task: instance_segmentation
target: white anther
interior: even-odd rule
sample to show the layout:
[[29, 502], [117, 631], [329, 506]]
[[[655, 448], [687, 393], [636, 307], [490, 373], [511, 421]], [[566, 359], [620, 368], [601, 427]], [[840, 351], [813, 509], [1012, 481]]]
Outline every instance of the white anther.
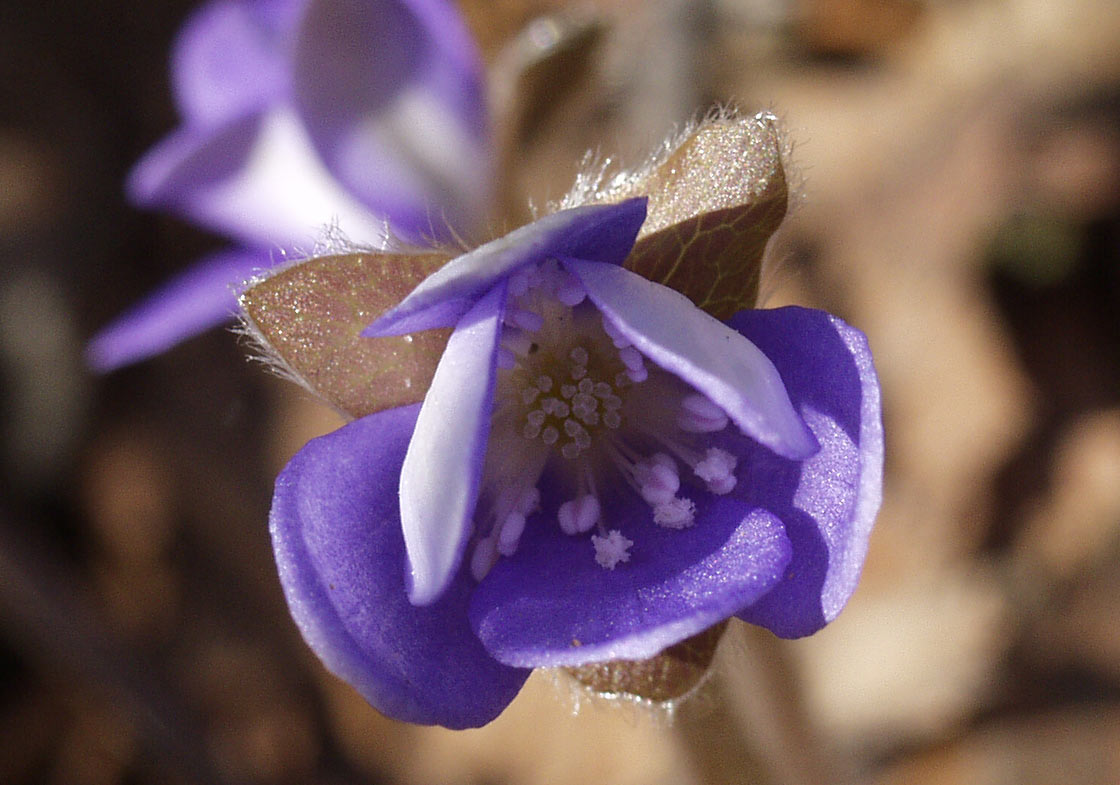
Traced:
[[562, 397], [567, 398], [572, 398], [576, 393], [578, 389], [575, 385], [569, 384], [565, 384], [561, 386], [561, 393]]
[[591, 379], [584, 379], [579, 382], [578, 387], [579, 392], [584, 395], [590, 395], [594, 388], [594, 384]]
[[549, 426], [544, 428], [541, 434], [541, 438], [544, 443], [545, 444], [550, 446], [556, 443], [559, 438], [559, 432], [554, 426]]
[[541, 409], [537, 409], [530, 412], [527, 416], [528, 423], [542, 428], [547, 418], [546, 412]]
[[547, 375], [540, 375], [536, 381], [536, 386], [543, 392], [547, 392], [551, 390], [553, 386], [553, 379]]
[[676, 497], [654, 507], [654, 522], [662, 527], [672, 529], [682, 529], [690, 527], [695, 521], [695, 504], [688, 498]]
[[711, 447], [706, 450], [705, 456], [694, 468], [694, 473], [705, 482], [709, 491], [719, 496], [728, 493], [738, 484], [734, 472], [737, 465], [737, 458], [727, 451], [717, 447]]
[[585, 428], [573, 419], [568, 419], [564, 421], [564, 430], [566, 435], [574, 439], [579, 433], [587, 433]]
[[640, 352], [632, 346], [627, 346], [619, 350], [618, 354], [623, 363], [629, 370], [633, 370], [644, 367], [644, 361]]
[[727, 426], [729, 419], [722, 409], [705, 396], [698, 394], [691, 394], [684, 397], [681, 402], [681, 411], [678, 415], [677, 424], [683, 431], [694, 433], [709, 433], [721, 430]]
[[589, 355], [586, 349], [580, 346], [577, 346], [572, 349], [569, 354], [569, 358], [578, 365], [586, 365], [589, 360]]
[[506, 324], [534, 333], [539, 332], [543, 326], [543, 317], [539, 314], [533, 311], [517, 308], [512, 308], [507, 311], [504, 320]]
[[621, 417], [617, 411], [611, 410], [605, 412], [602, 418], [602, 421], [605, 426], [611, 429], [618, 429], [621, 425]]
[[557, 516], [561, 529], [565, 534], [574, 535], [587, 532], [598, 522], [601, 510], [598, 500], [594, 495], [587, 494], [565, 502], [558, 509]]
[[506, 370], [512, 369], [516, 366], [517, 360], [515, 354], [504, 347], [499, 347], [497, 352], [496, 363], [498, 368]]
[[498, 557], [497, 544], [492, 536], [478, 541], [471, 556], [470, 567], [472, 575], [476, 581], [481, 581], [488, 573], [495, 563]]
[[580, 281], [573, 276], [568, 274], [558, 286], [555, 293], [555, 298], [562, 303], [570, 307], [574, 307], [582, 302], [586, 297], [586, 292]]
[[630, 340], [623, 335], [621, 331], [617, 328], [613, 322], [604, 315], [602, 321], [603, 329], [612, 340], [613, 345], [617, 348], [623, 348], [631, 345]]
[[629, 549], [634, 545], [633, 541], [622, 535], [618, 529], [610, 531], [605, 538], [594, 534], [591, 539], [595, 552], [596, 562], [605, 569], [613, 570], [620, 563], [628, 562], [630, 558]]
[[613, 396], [613, 388], [608, 383], [600, 381], [594, 384], [592, 392], [596, 397], [604, 399]]
[[600, 423], [600, 415], [594, 411], [585, 411], [578, 415], [579, 417], [586, 425], [594, 427]]
[[541, 433], [541, 427], [540, 425], [529, 422], [522, 428], [522, 437], [529, 440], [535, 440]]
[[505, 556], [512, 556], [516, 551], [526, 524], [526, 519], [524, 515], [518, 512], [511, 512], [502, 523], [497, 543], [497, 552]]
[[573, 380], [583, 380], [586, 376], [588, 372], [586, 366], [580, 365], [574, 365], [570, 371], [570, 375]]
[[522, 389], [521, 396], [522, 403], [526, 406], [535, 402], [539, 398], [541, 391], [535, 387], [530, 386]]
[[636, 369], [627, 369], [626, 374], [631, 381], [638, 383], [645, 381], [648, 377], [648, 370], [643, 366]]
[[525, 357], [530, 353], [533, 342], [532, 338], [523, 331], [515, 329], [507, 329], [503, 331], [501, 342], [501, 346], [519, 356]]
[[635, 479], [639, 486], [640, 494], [645, 501], [652, 506], [660, 505], [672, 500], [680, 486], [680, 478], [675, 464], [670, 457], [662, 453], [658, 453], [646, 461], [635, 465]]
[[522, 491], [518, 498], [514, 509], [522, 515], [527, 516], [539, 509], [540, 495], [539, 489], [531, 486]]

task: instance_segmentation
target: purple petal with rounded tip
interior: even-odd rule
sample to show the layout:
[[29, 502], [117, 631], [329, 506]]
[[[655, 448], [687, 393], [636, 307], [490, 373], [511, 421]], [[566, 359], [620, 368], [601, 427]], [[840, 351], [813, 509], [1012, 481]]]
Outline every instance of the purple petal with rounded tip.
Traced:
[[563, 259], [564, 266], [579, 277], [595, 305], [642, 354], [697, 389], [722, 408], [742, 431], [784, 457], [799, 459], [812, 455], [819, 447], [808, 427], [792, 406], [780, 373], [764, 352], [734, 330], [696, 307], [686, 296], [616, 266], [578, 259]]
[[130, 195], [139, 205], [168, 208], [206, 226], [231, 235], [251, 245], [295, 249], [312, 247], [326, 226], [336, 224], [342, 233], [376, 245], [385, 235], [384, 223], [359, 203], [331, 177], [311, 147], [307, 135], [291, 111], [282, 105], [264, 114], [241, 117], [217, 129], [205, 131], [189, 127], [180, 128], [147, 153], [132, 172], [128, 185]]
[[746, 621], [767, 627], [782, 638], [809, 635], [836, 617], [855, 589], [866, 555], [870, 533], [882, 498], [883, 438], [879, 385], [865, 335], [825, 312], [793, 307], [774, 310], [745, 311], [736, 315], [730, 323], [764, 351], [780, 371], [794, 405], [812, 429], [822, 449], [803, 463], [784, 460], [738, 436], [738, 445], [723, 445], [740, 455], [739, 485], [734, 492], [770, 510], [782, 520], [793, 546], [793, 557], [783, 581], [753, 606], [738, 614]]
[[454, 230], [470, 231], [478, 227], [490, 198], [491, 160], [481, 60], [459, 14], [444, 0], [311, 0], [300, 25], [293, 58], [293, 98], [314, 145], [333, 175], [372, 209], [390, 219], [396, 232], [413, 241], [425, 236], [452, 239]]
[[404, 462], [399, 482], [400, 512], [409, 565], [409, 599], [416, 605], [429, 605], [441, 596], [459, 568], [466, 543], [470, 536], [490, 426], [498, 342], [501, 335], [505, 288], [504, 283], [493, 288], [460, 321], [449, 340], [426, 395]]
[[151, 357], [210, 328], [231, 320], [238, 310], [237, 297], [246, 281], [259, 271], [273, 265], [272, 255], [267, 251], [236, 249], [214, 253], [169, 281], [98, 332], [86, 348], [86, 362], [94, 371], [105, 372]]
[[516, 695], [529, 672], [505, 667], [488, 656], [467, 622], [467, 606], [472, 580], [461, 570], [438, 603], [420, 609], [408, 603], [403, 579], [405, 555], [397, 507], [396, 482], [419, 408], [415, 405], [372, 414], [305, 445], [278, 477], [269, 521], [282, 586], [293, 617], [307, 642], [331, 671], [351, 684], [380, 712], [403, 721], [459, 728], [482, 726], [497, 716]]
[[606, 530], [618, 529], [633, 542], [629, 560], [608, 571], [597, 563], [590, 537], [564, 535], [555, 520], [539, 515], [530, 521], [515, 556], [501, 559], [473, 593], [469, 619], [484, 646], [499, 661], [519, 667], [571, 666], [616, 659], [643, 659], [709, 627], [756, 600], [780, 580], [791, 553], [780, 521], [769, 513], [733, 497], [699, 497], [695, 525], [683, 530], [667, 530], [654, 524], [648, 506], [626, 488], [614, 498], [630, 503], [609, 505], [602, 516]]
[[172, 73], [174, 92], [180, 111], [188, 125], [211, 127], [262, 108], [271, 101], [283, 98], [289, 90], [288, 59], [289, 42], [304, 4], [303, 0], [215, 0], [198, 9], [181, 29], [172, 51]]
[[574, 256], [619, 266], [629, 253], [645, 216], [646, 199], [642, 197], [615, 204], [578, 207], [552, 214], [503, 236], [453, 260], [427, 278], [400, 303], [385, 313], [363, 331], [362, 335], [369, 337], [397, 335], [451, 325], [500, 279], [526, 265], [564, 256]]

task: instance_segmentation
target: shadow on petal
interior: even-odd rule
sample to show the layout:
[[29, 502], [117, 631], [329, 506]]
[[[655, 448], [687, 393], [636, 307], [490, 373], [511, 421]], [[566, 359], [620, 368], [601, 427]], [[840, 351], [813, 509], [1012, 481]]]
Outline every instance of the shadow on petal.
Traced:
[[467, 608], [472, 580], [461, 570], [439, 602], [421, 609], [410, 604], [405, 591], [405, 555], [397, 503], [397, 480], [420, 407], [415, 405], [378, 412], [308, 443], [278, 476], [270, 523], [281, 582], [293, 616], [307, 642], [331, 671], [351, 684], [379, 711], [398, 720], [457, 728], [482, 726], [498, 715], [517, 693], [529, 672], [500, 665], [487, 654], [467, 623]]
[[[540, 515], [531, 521], [516, 556], [501, 560], [475, 591], [471, 606], [471, 622], [489, 651], [501, 661], [524, 666], [579, 665], [607, 660], [647, 658], [729, 616], [757, 599], [780, 580], [791, 552], [780, 521], [768, 512], [731, 497], [708, 497], [698, 509], [695, 526], [684, 530], [667, 530], [655, 525], [648, 507], [627, 490], [603, 514], [607, 530], [618, 529], [634, 543], [628, 561], [609, 571], [597, 564], [589, 537], [563, 535], [555, 521]], [[545, 509], [555, 509], [546, 498]]]
[[746, 621], [766, 627], [784, 638], [809, 635], [833, 620], [853, 593], [861, 571], [873, 522], [881, 501], [883, 442], [879, 385], [864, 335], [825, 312], [792, 307], [783, 309], [741, 312], [730, 323], [765, 352], [781, 373], [792, 402], [820, 443], [821, 451], [804, 462], [787, 461], [742, 437], [728, 437], [726, 448], [740, 456], [740, 483], [734, 494], [774, 513], [785, 525], [794, 554], [782, 582], [756, 604], [737, 614]]

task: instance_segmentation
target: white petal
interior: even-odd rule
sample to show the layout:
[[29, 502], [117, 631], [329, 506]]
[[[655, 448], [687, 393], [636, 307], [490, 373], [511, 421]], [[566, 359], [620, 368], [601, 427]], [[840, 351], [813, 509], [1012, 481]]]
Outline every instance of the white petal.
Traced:
[[750, 340], [703, 311], [675, 290], [652, 282], [618, 266], [565, 258], [563, 264], [579, 277], [595, 305], [643, 355], [690, 384], [724, 410], [742, 431], [784, 457], [801, 460], [817, 452], [818, 443], [792, 405], [783, 382], [773, 364]]
[[427, 605], [437, 600], [456, 572], [470, 535], [491, 418], [497, 344], [500, 335], [505, 286], [494, 287], [460, 320], [441, 359], [422, 407], [403, 463], [400, 481], [400, 512], [409, 566], [409, 598], [414, 605]]

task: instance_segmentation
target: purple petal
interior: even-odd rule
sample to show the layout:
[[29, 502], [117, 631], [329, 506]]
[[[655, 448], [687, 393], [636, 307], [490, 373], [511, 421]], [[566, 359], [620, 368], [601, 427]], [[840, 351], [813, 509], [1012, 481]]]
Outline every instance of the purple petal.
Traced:
[[871, 529], [881, 501], [883, 442], [879, 385], [864, 334], [824, 312], [792, 307], [773, 310], [740, 312], [730, 322], [769, 356], [780, 372], [794, 404], [816, 436], [822, 449], [804, 462], [786, 461], [739, 438], [740, 444], [728, 448], [740, 453], [740, 466], [750, 467], [741, 475], [735, 494], [767, 509], [782, 520], [793, 546], [793, 557], [784, 580], [759, 602], [738, 615], [746, 621], [764, 626], [784, 638], [808, 635], [836, 617], [854, 591], [866, 554]]
[[523, 266], [562, 256], [573, 256], [618, 265], [626, 258], [645, 217], [646, 198], [642, 197], [615, 204], [579, 207], [552, 214], [516, 230], [455, 259], [427, 278], [400, 303], [369, 326], [362, 334], [369, 337], [388, 336], [453, 325], [482, 294], [494, 286], [495, 282]]
[[219, 252], [209, 256], [163, 285], [141, 302], [100, 330], [86, 348], [86, 362], [94, 371], [105, 372], [154, 356], [191, 337], [231, 319], [237, 312], [237, 297], [246, 281], [259, 271], [272, 265], [269, 251], [234, 249]]
[[472, 516], [476, 505], [491, 418], [497, 351], [506, 286], [500, 284], [484, 297], [459, 322], [448, 343], [423, 402], [400, 476], [400, 512], [409, 565], [409, 599], [416, 605], [428, 605], [440, 597], [459, 568], [466, 543], [472, 532]]
[[414, 241], [424, 235], [450, 239], [449, 226], [465, 232], [478, 228], [490, 198], [491, 162], [481, 60], [455, 7], [443, 0], [314, 0], [302, 20], [293, 60], [293, 98], [317, 148], [333, 175], [377, 213], [388, 216], [397, 232]]
[[175, 93], [181, 113], [188, 124], [211, 127], [262, 108], [270, 102], [282, 98], [288, 91], [288, 49], [304, 0], [216, 0], [205, 5], [192, 15], [179, 34], [172, 53], [172, 73]]
[[347, 235], [363, 243], [376, 244], [385, 236], [384, 224], [336, 183], [312, 149], [306, 132], [290, 109], [281, 105], [262, 115], [246, 115], [213, 130], [183, 126], [147, 153], [132, 172], [127, 186], [132, 200], [144, 206], [166, 208], [254, 246], [291, 248], [311, 248], [328, 224], [336, 224]]
[[270, 523], [280, 578], [293, 617], [307, 642], [331, 671], [351, 684], [376, 708], [388, 716], [411, 722], [459, 728], [480, 726], [492, 720], [515, 696], [529, 672], [504, 667], [490, 658], [470, 629], [466, 614], [471, 581], [465, 573], [457, 576], [438, 603], [419, 609], [408, 602], [403, 579], [405, 558], [395, 486], [419, 407], [415, 405], [372, 414], [307, 444], [278, 476]]
[[526, 667], [576, 665], [605, 660], [647, 658], [727, 617], [760, 597], [781, 578], [791, 552], [781, 524], [775, 517], [736, 498], [707, 496], [699, 502], [695, 525], [685, 530], [667, 530], [652, 523], [649, 507], [627, 490], [603, 517], [607, 530], [618, 529], [633, 542], [629, 560], [610, 571], [598, 565], [589, 538], [564, 536], [555, 521], [538, 516], [531, 521], [513, 558], [501, 559], [477, 588], [470, 603], [470, 621], [480, 639], [494, 657], [505, 664]]
[[614, 265], [572, 259], [563, 261], [566, 267], [580, 278], [596, 306], [641, 353], [696, 388], [721, 407], [743, 432], [785, 457], [800, 459], [817, 451], [816, 440], [792, 406], [781, 375], [767, 356], [746, 338], [698, 308], [682, 294]]

